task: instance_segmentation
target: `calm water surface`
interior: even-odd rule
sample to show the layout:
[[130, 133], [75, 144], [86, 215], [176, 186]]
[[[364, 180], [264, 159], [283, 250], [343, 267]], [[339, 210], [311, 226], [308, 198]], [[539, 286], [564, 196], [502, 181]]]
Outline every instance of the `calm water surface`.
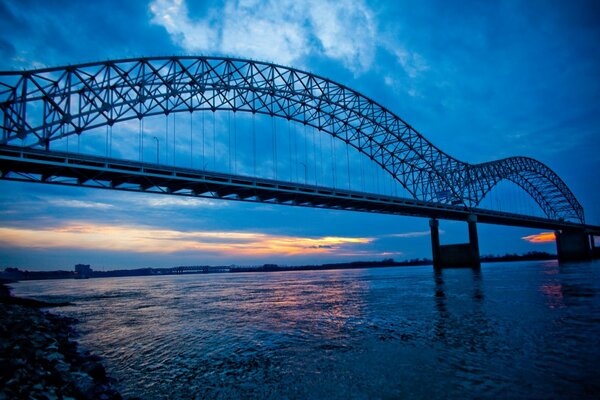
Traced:
[[168, 398], [291, 398], [336, 399], [477, 397], [482, 398], [597, 398], [600, 394], [600, 262], [560, 265], [553, 261], [487, 264], [479, 270], [453, 269], [437, 274], [429, 267], [294, 272], [222, 274], [23, 282], [14, 285], [16, 294], [54, 301], [72, 301], [75, 305], [53, 311], [80, 319], [81, 346], [103, 357], [108, 370], [124, 394], [149, 399]]

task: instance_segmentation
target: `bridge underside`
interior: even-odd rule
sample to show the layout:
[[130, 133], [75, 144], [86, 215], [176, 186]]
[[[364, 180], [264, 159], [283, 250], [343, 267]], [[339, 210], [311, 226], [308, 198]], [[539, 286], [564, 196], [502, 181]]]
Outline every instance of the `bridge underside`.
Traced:
[[225, 199], [254, 202], [401, 215], [465, 221], [475, 214], [478, 222], [523, 227], [557, 230], [584, 229], [595, 234], [600, 234], [600, 228], [575, 223], [481, 209], [449, 205], [375, 194], [234, 175], [139, 162], [126, 161], [93, 156], [28, 149], [20, 147], [0, 146], [0, 178], [5, 180], [22, 181], [118, 190]]

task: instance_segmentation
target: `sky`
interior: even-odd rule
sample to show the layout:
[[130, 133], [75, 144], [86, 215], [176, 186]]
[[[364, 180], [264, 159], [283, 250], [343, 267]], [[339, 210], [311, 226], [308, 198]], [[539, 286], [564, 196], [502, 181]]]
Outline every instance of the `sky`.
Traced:
[[[549, 166], [566, 182], [585, 209], [587, 223], [600, 225], [600, 192], [596, 177], [600, 167], [600, 102], [600, 3], [593, 1], [408, 1], [313, 0], [303, 1], [205, 1], [177, 0], [77, 2], [66, 0], [0, 0], [0, 70], [20, 70], [144, 56], [185, 55], [222, 55], [274, 62], [325, 76], [372, 98], [404, 119], [441, 149], [463, 161], [478, 163], [516, 155], [533, 157]], [[32, 270], [70, 268], [81, 262], [98, 269], [203, 265], [259, 265], [264, 263], [297, 264], [345, 261], [431, 257], [428, 219], [316, 209], [0, 181], [0, 267], [17, 267]], [[534, 230], [478, 224], [481, 254], [521, 253], [534, 250], [555, 252], [551, 234]], [[466, 223], [441, 221], [441, 243], [457, 243], [467, 241]], [[218, 132], [214, 144], [220, 158], [230, 116], [220, 115], [213, 121]], [[510, 186], [498, 188], [500, 199], [491, 197], [483, 205], [493, 206], [502, 201], [501, 193], [519, 192]], [[149, 121], [148, 128], [158, 132], [163, 125]], [[134, 131], [135, 127], [121, 126], [122, 136]], [[287, 127], [300, 137], [315, 135]], [[183, 153], [175, 157], [175, 162], [185, 163]], [[300, 175], [297, 161], [290, 174]], [[117, 153], [129, 157], [123, 147]], [[148, 145], [146, 157], [153, 157]]]

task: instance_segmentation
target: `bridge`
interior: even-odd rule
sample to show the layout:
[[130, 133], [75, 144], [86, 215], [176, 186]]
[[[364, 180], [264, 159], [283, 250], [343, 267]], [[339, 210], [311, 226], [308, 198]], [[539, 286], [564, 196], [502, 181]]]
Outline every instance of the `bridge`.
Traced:
[[[268, 203], [426, 217], [430, 218], [434, 266], [479, 265], [477, 222], [555, 230], [560, 260], [587, 259], [595, 252], [593, 236], [600, 235], [600, 227], [586, 224], [582, 206], [562, 179], [543, 163], [527, 157], [514, 157], [478, 164], [465, 163], [443, 152], [396, 114], [369, 98], [345, 86], [322, 77], [284, 66], [249, 60], [219, 57], [160, 57], [110, 61], [44, 69], [0, 72], [0, 104], [2, 135], [0, 146], [0, 179]], [[531, 202], [529, 212], [492, 209], [483, 205], [505, 183], [509, 183]], [[439, 245], [438, 219], [467, 221], [470, 242], [463, 245]]]

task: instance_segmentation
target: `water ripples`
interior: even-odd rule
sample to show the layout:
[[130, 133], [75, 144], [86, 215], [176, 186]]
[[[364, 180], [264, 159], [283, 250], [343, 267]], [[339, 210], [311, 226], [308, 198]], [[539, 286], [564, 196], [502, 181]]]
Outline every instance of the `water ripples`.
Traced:
[[152, 398], [358, 398], [445, 398], [449, 397], [508, 398], [598, 397], [600, 390], [597, 364], [600, 359], [600, 265], [592, 263], [561, 265], [551, 262], [488, 264], [478, 272], [467, 269], [447, 270], [437, 274], [427, 267], [256, 274], [252, 273], [98, 279], [82, 281], [23, 282], [16, 285], [15, 293], [53, 301], [70, 301], [76, 304], [56, 311], [80, 319], [80, 345], [102, 356], [125, 395]]

